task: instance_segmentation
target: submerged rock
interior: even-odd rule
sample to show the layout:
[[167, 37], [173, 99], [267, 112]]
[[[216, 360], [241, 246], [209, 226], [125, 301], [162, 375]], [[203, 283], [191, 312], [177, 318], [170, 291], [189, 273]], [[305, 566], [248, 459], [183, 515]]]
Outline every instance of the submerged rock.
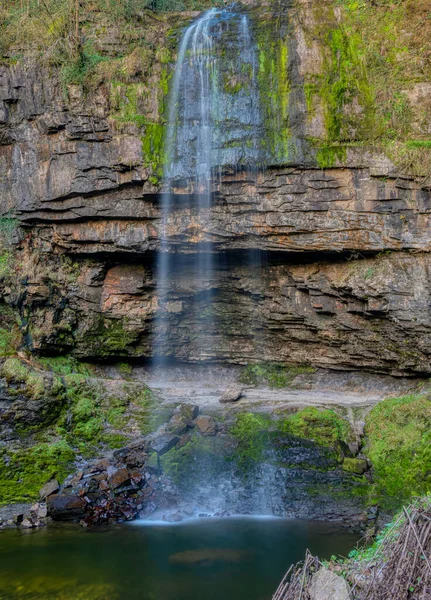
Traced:
[[242, 551], [220, 548], [208, 549], [189, 550], [174, 554], [169, 557], [169, 563], [180, 565], [209, 565], [218, 562], [240, 562], [247, 553]]

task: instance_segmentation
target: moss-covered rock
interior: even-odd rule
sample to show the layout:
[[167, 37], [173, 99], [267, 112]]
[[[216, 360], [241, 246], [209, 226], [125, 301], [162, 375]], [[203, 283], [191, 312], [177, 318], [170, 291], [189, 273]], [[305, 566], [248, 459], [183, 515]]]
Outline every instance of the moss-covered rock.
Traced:
[[356, 458], [352, 458], [346, 457], [343, 461], [342, 466], [344, 471], [358, 475], [362, 475], [366, 472], [368, 468], [368, 464], [366, 459]]
[[73, 462], [75, 458], [75, 453], [69, 445], [63, 440], [39, 444], [26, 449], [15, 451], [2, 450], [0, 454], [0, 505], [10, 503], [37, 499], [40, 488], [49, 480], [54, 477], [62, 481], [73, 469]]
[[373, 489], [375, 499], [390, 507], [398, 507], [413, 496], [431, 492], [431, 400], [428, 394], [387, 399], [378, 404], [367, 416], [365, 432], [366, 438], [364, 449], [372, 464], [372, 470], [375, 483]]
[[286, 366], [273, 363], [258, 363], [249, 365], [244, 368], [240, 376], [240, 381], [245, 384], [250, 385], [268, 385], [273, 388], [282, 388], [290, 386], [296, 377], [300, 375], [311, 374], [315, 372], [315, 368], [309, 365], [300, 365]]
[[312, 407], [308, 407], [280, 421], [278, 425], [280, 432], [303, 439], [312, 441], [319, 446], [338, 448], [342, 445], [347, 445], [353, 436], [349, 422], [342, 418], [333, 411], [328, 409], [322, 410]]
[[232, 434], [236, 442], [235, 458], [240, 468], [244, 469], [254, 462], [260, 461], [268, 438], [270, 426], [270, 420], [267, 416], [251, 413], [244, 413], [237, 416], [236, 422], [230, 429], [231, 436]]

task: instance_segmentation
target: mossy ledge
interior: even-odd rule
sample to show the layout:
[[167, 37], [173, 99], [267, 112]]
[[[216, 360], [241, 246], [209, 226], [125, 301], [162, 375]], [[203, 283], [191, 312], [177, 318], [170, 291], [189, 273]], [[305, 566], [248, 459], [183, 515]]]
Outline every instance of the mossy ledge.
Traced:
[[1, 419], [3, 425], [2, 438], [6, 441], [0, 449], [0, 505], [37, 499], [39, 489], [53, 476], [60, 481], [75, 470], [75, 460], [103, 455], [113, 449], [125, 446], [128, 440], [139, 434], [146, 435], [158, 426], [157, 412], [153, 410], [155, 397], [146, 385], [137, 383], [97, 378], [94, 367], [68, 356], [27, 360], [16, 357], [7, 358], [1, 366], [0, 374], [6, 381], [5, 393], [9, 399], [9, 408], [2, 412]]

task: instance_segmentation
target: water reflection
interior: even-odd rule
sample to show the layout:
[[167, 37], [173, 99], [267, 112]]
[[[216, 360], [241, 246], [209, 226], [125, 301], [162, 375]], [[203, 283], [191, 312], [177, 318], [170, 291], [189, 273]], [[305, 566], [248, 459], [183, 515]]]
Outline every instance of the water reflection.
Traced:
[[268, 600], [289, 565], [302, 558], [307, 548], [324, 559], [335, 553], [347, 554], [356, 541], [356, 537], [334, 525], [277, 519], [241, 518], [196, 520], [175, 525], [167, 525], [139, 523], [89, 531], [73, 528], [48, 529], [35, 532], [7, 531], [0, 534], [0, 600], [140, 600], [264, 600]]

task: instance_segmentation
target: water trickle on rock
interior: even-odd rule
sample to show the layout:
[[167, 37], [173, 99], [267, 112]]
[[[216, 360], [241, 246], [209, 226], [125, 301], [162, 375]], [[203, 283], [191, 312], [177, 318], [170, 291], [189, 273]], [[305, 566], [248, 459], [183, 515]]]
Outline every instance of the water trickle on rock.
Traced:
[[[212, 293], [216, 267], [214, 256], [214, 235], [211, 225], [211, 209], [223, 172], [243, 170], [247, 178], [255, 173], [262, 160], [262, 127], [257, 76], [258, 67], [256, 49], [252, 42], [248, 16], [237, 12], [234, 6], [226, 9], [211, 9], [191, 24], [183, 34], [171, 86], [165, 143], [164, 191], [161, 204], [162, 220], [160, 236], [161, 246], [157, 261], [157, 283], [159, 310], [155, 329], [154, 354], [158, 363], [164, 362], [166, 356], [173, 353], [174, 343], [170, 330], [176, 314], [184, 311], [183, 301], [178, 301], [178, 296], [185, 297], [191, 325], [189, 333], [191, 351], [188, 360], [203, 360], [211, 356], [217, 329]], [[179, 205], [189, 221], [183, 226], [193, 230], [194, 242], [192, 247], [182, 247], [180, 238], [173, 239], [170, 234], [171, 226], [179, 216], [175, 208]], [[207, 334], [203, 343], [201, 336], [193, 335], [204, 328]]]

